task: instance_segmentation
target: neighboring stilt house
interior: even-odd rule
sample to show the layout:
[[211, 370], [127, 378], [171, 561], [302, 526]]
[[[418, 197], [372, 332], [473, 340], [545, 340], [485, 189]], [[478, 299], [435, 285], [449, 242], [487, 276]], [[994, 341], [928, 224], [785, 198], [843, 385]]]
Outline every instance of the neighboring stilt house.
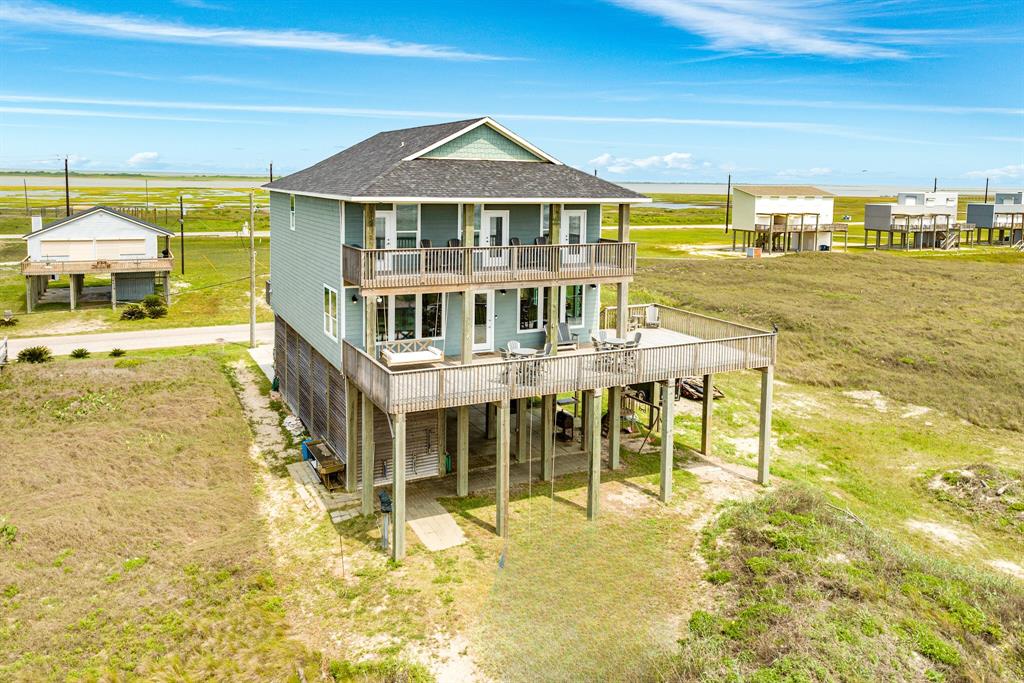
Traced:
[[759, 247], [766, 253], [793, 251], [826, 251], [833, 248], [835, 237], [841, 234], [845, 250], [848, 225], [833, 222], [834, 195], [817, 187], [801, 185], [738, 185], [733, 187], [732, 209], [733, 251], [737, 246], [737, 237], [741, 238], [741, 248]]
[[967, 226], [957, 222], [958, 194], [954, 192], [903, 192], [898, 194], [896, 203], [866, 204], [864, 208], [865, 247], [871, 246], [871, 233], [874, 233], [874, 248], [879, 249], [946, 249], [960, 247], [962, 235], [971, 240], [973, 235]]
[[1024, 240], [1024, 192], [1014, 192], [1010, 193], [995, 193], [994, 203], [972, 203], [967, 206], [967, 223], [974, 226], [977, 242], [991, 244], [1017, 244]]
[[116, 308], [117, 301], [135, 301], [155, 292], [155, 281], [161, 281], [166, 302], [170, 304], [169, 274], [173, 266], [173, 259], [169, 249], [169, 239], [173, 234], [161, 227], [104, 206], [96, 206], [44, 226], [38, 217], [32, 217], [32, 231], [24, 236], [28, 247], [28, 254], [21, 264], [21, 271], [26, 279], [26, 309], [30, 314], [52, 280], [67, 276], [69, 280], [68, 297], [70, 310], [75, 310], [82, 293], [86, 276], [109, 276], [111, 305]]
[[[454, 473], [453, 494], [468, 495], [471, 457], [487, 439], [488, 466], [496, 469], [497, 533], [508, 534], [510, 460], [532, 457], [523, 444], [526, 415], [536, 416], [530, 402], [538, 404], [542, 425], [538, 474], [546, 481], [553, 477], [557, 399], [582, 394], [582, 446], [589, 464], [588, 518], [597, 517], [602, 459], [602, 394], [607, 393], [610, 424], [618, 424], [623, 387], [638, 382], [659, 382], [664, 399], [661, 498], [668, 500], [672, 479], [672, 399], [676, 377], [700, 376], [710, 385], [712, 373], [746, 369], [762, 369], [761, 480], [767, 477], [772, 376], [776, 344], [775, 334], [664, 307], [627, 306], [628, 285], [636, 271], [636, 244], [629, 241], [630, 204], [650, 201], [643, 196], [563, 164], [488, 117], [380, 133], [309, 168], [267, 184], [270, 193], [272, 306], [276, 316], [275, 371], [284, 399], [313, 435], [323, 440], [344, 464], [346, 487], [360, 491], [364, 515], [375, 511], [374, 487], [390, 487], [395, 521], [393, 557], [404, 556], [406, 482]], [[618, 207], [617, 238], [600, 239], [602, 203]], [[618, 306], [599, 315], [601, 285], [616, 286]], [[619, 467], [619, 428], [608, 433], [609, 467]], [[609, 327], [602, 345], [593, 343], [603, 319]], [[454, 442], [447, 440], [449, 422], [455, 425]], [[626, 337], [641, 325], [639, 342]], [[513, 445], [513, 413], [519, 437]], [[470, 421], [488, 421], [483, 431]]]

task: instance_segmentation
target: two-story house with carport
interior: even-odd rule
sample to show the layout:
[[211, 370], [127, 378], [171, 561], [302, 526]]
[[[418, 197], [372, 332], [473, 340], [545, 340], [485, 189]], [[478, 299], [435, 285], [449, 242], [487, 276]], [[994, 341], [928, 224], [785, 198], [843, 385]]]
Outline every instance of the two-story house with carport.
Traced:
[[32, 218], [32, 231], [24, 236], [27, 243], [27, 255], [21, 264], [21, 271], [26, 279], [26, 310], [31, 313], [51, 280], [65, 276], [69, 278], [68, 298], [70, 307], [73, 311], [82, 295], [86, 276], [109, 278], [111, 305], [116, 308], [117, 301], [137, 301], [154, 292], [158, 280], [162, 285], [166, 302], [170, 304], [169, 278], [173, 263], [169, 245], [170, 232], [161, 227], [105, 206], [95, 206], [44, 226], [37, 215]]
[[[770, 422], [771, 374], [775, 359], [775, 334], [664, 307], [628, 305], [628, 286], [636, 271], [636, 244], [629, 241], [630, 206], [648, 198], [566, 165], [488, 117], [380, 133], [306, 169], [270, 183], [272, 306], [275, 313], [275, 371], [283, 397], [312, 433], [324, 441], [345, 465], [345, 485], [360, 490], [364, 515], [374, 512], [374, 486], [391, 486], [395, 527], [392, 551], [396, 559], [405, 553], [405, 500], [407, 481], [454, 473], [456, 495], [468, 495], [471, 452], [489, 438], [489, 467], [496, 469], [497, 533], [508, 534], [510, 456], [524, 457], [524, 449], [511, 447], [513, 405], [521, 436], [524, 416], [539, 407], [541, 425], [539, 474], [546, 481], [554, 475], [556, 396], [582, 395], [582, 445], [589, 471], [588, 517], [597, 516], [602, 459], [601, 412], [606, 391], [610, 424], [617, 424], [623, 386], [660, 381], [665, 399], [661, 493], [667, 501], [672, 484], [672, 395], [675, 378], [751, 368], [763, 370], [764, 435]], [[614, 239], [601, 239], [601, 205], [616, 205], [619, 221]], [[608, 466], [619, 466], [619, 429], [608, 430]], [[600, 312], [600, 290], [615, 286], [618, 307]], [[489, 430], [474, 429], [470, 444], [470, 420], [491, 422]], [[767, 477], [768, 438], [763, 437], [761, 460]]]
[[761, 248], [767, 253], [794, 251], [816, 251], [833, 249], [835, 236], [842, 235], [845, 250], [848, 225], [834, 222], [834, 194], [816, 187], [807, 185], [737, 185], [733, 187], [732, 205], [733, 251], [737, 246], [737, 238], [741, 238], [742, 248]]

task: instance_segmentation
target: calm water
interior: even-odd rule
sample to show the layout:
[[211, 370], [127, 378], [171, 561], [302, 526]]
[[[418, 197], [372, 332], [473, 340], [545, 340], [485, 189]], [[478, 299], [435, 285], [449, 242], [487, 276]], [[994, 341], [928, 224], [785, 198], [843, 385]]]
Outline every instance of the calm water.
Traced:
[[[635, 191], [643, 193], [682, 194], [725, 194], [727, 187], [726, 183], [668, 183], [646, 182], [623, 182], [618, 184]], [[799, 184], [809, 184], [840, 196], [857, 197], [896, 196], [900, 191], [931, 191], [931, 185], [916, 187], [912, 185], [834, 185], [815, 183], [795, 183]], [[953, 188], [941, 186], [939, 190], [952, 191], [971, 194], [981, 194], [984, 188]], [[670, 208], [695, 208], [688, 205], [677, 205]], [[990, 192], [1003, 191], [990, 188]]]

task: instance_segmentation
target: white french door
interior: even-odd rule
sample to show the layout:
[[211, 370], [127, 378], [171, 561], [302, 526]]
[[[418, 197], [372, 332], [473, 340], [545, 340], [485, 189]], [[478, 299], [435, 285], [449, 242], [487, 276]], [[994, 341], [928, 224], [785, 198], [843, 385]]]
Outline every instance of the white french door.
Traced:
[[[376, 211], [375, 225], [376, 243], [373, 248], [382, 249], [395, 249], [397, 245], [397, 226], [396, 213], [393, 209], [389, 211]], [[389, 272], [394, 270], [394, 254], [390, 255], [380, 255], [377, 259], [377, 269], [381, 272]]]
[[[586, 240], [587, 210], [567, 210], [562, 212], [561, 227], [561, 243], [568, 245], [582, 245]], [[576, 264], [583, 263], [585, 258], [584, 248], [579, 246], [563, 250], [562, 264]]]
[[494, 347], [494, 290], [489, 291], [479, 291], [474, 293], [473, 336], [473, 352], [493, 351]]
[[[481, 215], [481, 226], [479, 236], [479, 247], [503, 247], [508, 246], [509, 238], [509, 210], [482, 210]], [[508, 250], [488, 250], [481, 255], [480, 264], [485, 267], [496, 267], [507, 266], [509, 262], [508, 255]]]

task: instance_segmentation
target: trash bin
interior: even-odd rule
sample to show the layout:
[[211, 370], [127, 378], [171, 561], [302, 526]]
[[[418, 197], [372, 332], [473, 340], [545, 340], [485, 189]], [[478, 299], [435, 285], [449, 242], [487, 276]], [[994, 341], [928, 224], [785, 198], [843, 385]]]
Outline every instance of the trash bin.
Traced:
[[819, 245], [819, 251], [822, 252], [826, 252], [830, 251], [830, 246], [826, 244], [821, 244], [823, 245]]

